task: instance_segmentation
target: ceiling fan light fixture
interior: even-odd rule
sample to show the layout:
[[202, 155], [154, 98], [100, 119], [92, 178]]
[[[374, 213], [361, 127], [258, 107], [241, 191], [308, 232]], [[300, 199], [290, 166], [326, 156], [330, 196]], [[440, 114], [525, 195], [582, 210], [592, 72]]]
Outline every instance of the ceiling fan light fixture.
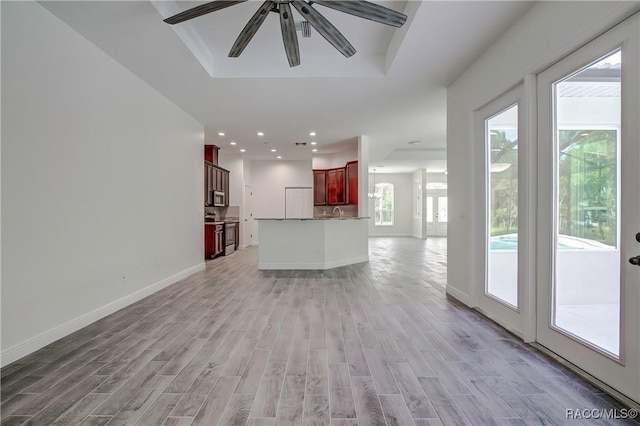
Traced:
[[[348, 14], [398, 28], [406, 22], [407, 16], [394, 10], [363, 0], [309, 0], [266, 0], [249, 20], [237, 38], [229, 53], [228, 57], [239, 57], [265, 20], [268, 12], [273, 11], [279, 13], [281, 29], [285, 50], [290, 67], [294, 67], [300, 64], [300, 57], [296, 31], [299, 27], [303, 38], [310, 37], [311, 33], [310, 26], [314, 27], [329, 43], [347, 58], [355, 54], [356, 50], [338, 29], [311, 5], [318, 4]], [[165, 19], [164, 22], [173, 25], [247, 1], [247, 0], [230, 1], [226, 0], [215, 0], [187, 10]], [[304, 21], [296, 23], [293, 18], [291, 11], [291, 5], [303, 16]]]

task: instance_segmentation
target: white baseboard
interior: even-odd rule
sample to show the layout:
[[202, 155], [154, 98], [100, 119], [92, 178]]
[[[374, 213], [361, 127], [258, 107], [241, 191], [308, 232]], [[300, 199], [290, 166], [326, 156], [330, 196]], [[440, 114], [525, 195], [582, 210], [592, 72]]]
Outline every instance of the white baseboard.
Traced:
[[119, 299], [102, 306], [65, 323], [57, 326], [34, 337], [28, 339], [12, 347], [2, 351], [0, 354], [0, 365], [3, 367], [32, 353], [39, 349], [119, 310], [191, 275], [205, 269], [205, 263], [203, 262], [198, 264], [146, 287]]
[[324, 270], [358, 263], [369, 262], [368, 254], [367, 256], [363, 256], [346, 259], [342, 259], [330, 262], [297, 263], [259, 263], [258, 268], [260, 270]]
[[369, 237], [413, 237], [412, 233], [371, 233], [370, 232]]
[[469, 295], [447, 284], [445, 292], [450, 295], [459, 301], [468, 306], [470, 306], [470, 302]]

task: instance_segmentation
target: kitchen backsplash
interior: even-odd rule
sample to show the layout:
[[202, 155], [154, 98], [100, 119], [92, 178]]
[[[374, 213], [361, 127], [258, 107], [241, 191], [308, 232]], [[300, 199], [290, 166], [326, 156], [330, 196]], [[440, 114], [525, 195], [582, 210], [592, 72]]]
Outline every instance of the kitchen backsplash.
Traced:
[[239, 218], [239, 206], [230, 206], [226, 207], [205, 207], [205, 216], [211, 215], [215, 215], [218, 220], [223, 220], [226, 218], [231, 218], [235, 219]]
[[239, 218], [240, 215], [239, 206], [230, 206], [226, 209], [225, 216], [225, 217], [238, 218]]

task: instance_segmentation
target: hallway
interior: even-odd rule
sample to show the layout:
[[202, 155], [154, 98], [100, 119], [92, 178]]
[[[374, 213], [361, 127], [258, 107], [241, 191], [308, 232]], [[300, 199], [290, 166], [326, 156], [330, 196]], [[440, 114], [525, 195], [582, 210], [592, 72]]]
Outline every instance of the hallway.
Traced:
[[[257, 246], [208, 262], [207, 269], [113, 314], [2, 369], [2, 424], [55, 424], [274, 425], [328, 424], [335, 425], [434, 425], [445, 424], [496, 425], [581, 424], [578, 420], [566, 420], [566, 409], [623, 408], [612, 398], [521, 342], [489, 320], [443, 294], [446, 281], [446, 239], [374, 238], [370, 240], [370, 262], [326, 271], [257, 271]], [[599, 420], [600, 424], [638, 424], [628, 420]]]

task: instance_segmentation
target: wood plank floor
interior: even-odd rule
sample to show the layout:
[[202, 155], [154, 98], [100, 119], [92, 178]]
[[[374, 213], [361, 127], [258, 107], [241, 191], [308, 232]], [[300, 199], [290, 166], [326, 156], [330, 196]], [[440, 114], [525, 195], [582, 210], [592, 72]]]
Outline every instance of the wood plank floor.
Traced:
[[[579, 420], [566, 420], [565, 409], [622, 408], [616, 401], [465, 306], [445, 296], [446, 268], [446, 239], [375, 238], [370, 240], [370, 263], [324, 271], [257, 271], [257, 248], [251, 248], [208, 262], [206, 269], [1, 369], [1, 424], [162, 425], [500, 425], [581, 424]], [[638, 424], [627, 420], [598, 420], [595, 424]]]

